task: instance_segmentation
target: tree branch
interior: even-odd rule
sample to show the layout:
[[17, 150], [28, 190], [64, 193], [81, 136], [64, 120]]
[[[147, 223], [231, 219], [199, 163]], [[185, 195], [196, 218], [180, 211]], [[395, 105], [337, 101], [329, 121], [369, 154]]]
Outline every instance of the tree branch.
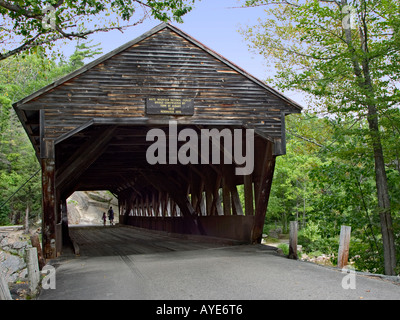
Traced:
[[286, 128], [286, 132], [296, 137], [313, 144], [317, 145], [319, 147], [325, 148], [325, 146], [318, 143], [312, 140], [302, 136], [296, 134], [287, 129]]
[[31, 10], [27, 10], [19, 6], [20, 5], [13, 4], [3, 0], [0, 0], [0, 6], [1, 6], [13, 12], [22, 14], [23, 15], [26, 17], [31, 18], [36, 18], [44, 16], [40, 14], [41, 15], [36, 14], [32, 11]]
[[43, 45], [51, 43], [61, 39], [85, 38], [89, 35], [99, 32], [106, 32], [116, 30], [122, 31], [127, 28], [136, 26], [144, 21], [144, 17], [138, 21], [134, 23], [129, 25], [112, 27], [99, 28], [82, 32], [76, 33], [72, 32], [68, 34], [58, 27], [57, 26], [57, 30], [58, 34], [54, 34], [54, 35], [46, 39], [40, 39], [41, 36], [45, 36], [47, 33], [42, 33], [38, 34], [31, 39], [27, 41], [20, 46], [3, 54], [0, 54], [0, 61], [5, 59], [11, 56], [22, 52], [30, 49], [34, 47]]

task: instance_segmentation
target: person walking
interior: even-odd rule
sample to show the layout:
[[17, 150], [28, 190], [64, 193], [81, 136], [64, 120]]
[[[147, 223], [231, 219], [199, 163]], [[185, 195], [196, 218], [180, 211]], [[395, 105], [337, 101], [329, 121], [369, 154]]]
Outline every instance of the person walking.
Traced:
[[104, 226], [106, 226], [106, 221], [107, 217], [105, 212], [103, 212], [103, 216], [102, 217]]
[[110, 209], [108, 211], [109, 221], [110, 219], [110, 225], [113, 225], [114, 217], [114, 213], [112, 207], [110, 207]]

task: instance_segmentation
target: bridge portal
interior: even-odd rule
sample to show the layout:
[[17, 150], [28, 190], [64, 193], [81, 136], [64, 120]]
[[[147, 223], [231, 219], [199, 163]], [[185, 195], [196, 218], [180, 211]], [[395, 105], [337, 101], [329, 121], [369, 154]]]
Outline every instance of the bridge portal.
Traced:
[[118, 211], [120, 223], [149, 229], [223, 237], [250, 243], [260, 242], [274, 170], [276, 157], [285, 153], [285, 116], [292, 113], [301, 113], [301, 107], [171, 24], [163, 23], [137, 38], [14, 104], [14, 108], [34, 147], [42, 168], [43, 214], [43, 251], [47, 260], [61, 254], [62, 240], [68, 238], [67, 207], [66, 200], [74, 191], [95, 190], [109, 190], [118, 197], [119, 205]]

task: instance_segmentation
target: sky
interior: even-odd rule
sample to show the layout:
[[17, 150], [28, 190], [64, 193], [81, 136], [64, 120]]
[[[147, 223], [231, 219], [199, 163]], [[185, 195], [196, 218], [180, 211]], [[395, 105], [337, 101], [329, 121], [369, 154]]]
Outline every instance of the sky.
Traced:
[[[172, 24], [243, 69], [258, 79], [263, 80], [267, 78], [272, 71], [265, 64], [265, 59], [260, 55], [250, 52], [248, 45], [244, 40], [244, 36], [239, 33], [239, 29], [248, 25], [253, 25], [257, 23], [257, 19], [265, 15], [263, 7], [249, 8], [239, 8], [244, 1], [242, 0], [202, 0], [196, 2], [193, 10], [183, 17], [184, 23], [179, 23], [173, 22]], [[132, 40], [160, 24], [160, 21], [153, 19], [148, 19], [143, 23], [122, 32], [116, 31], [92, 35], [89, 39], [94, 39], [93, 43], [100, 43], [104, 54]], [[286, 96], [304, 106], [301, 95], [291, 92], [283, 92]]]

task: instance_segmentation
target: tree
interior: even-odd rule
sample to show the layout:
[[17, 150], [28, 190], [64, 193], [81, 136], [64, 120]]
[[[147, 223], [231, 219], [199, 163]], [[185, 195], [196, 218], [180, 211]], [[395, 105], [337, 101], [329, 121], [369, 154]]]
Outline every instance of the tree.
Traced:
[[84, 43], [79, 43], [70, 58], [57, 64], [54, 59], [46, 57], [43, 53], [37, 51], [24, 57], [14, 56], [0, 62], [0, 224], [7, 224], [11, 222], [19, 223], [28, 206], [31, 217], [41, 212], [41, 184], [39, 171], [40, 167], [31, 144], [12, 107], [12, 102], [17, 101], [80, 67], [86, 58], [91, 59], [102, 52], [96, 46], [89, 46]]
[[182, 23], [182, 17], [192, 9], [191, 5], [195, 0], [114, 0], [110, 1], [100, 0], [44, 0], [22, 1], [0, 0], [0, 11], [3, 21], [0, 25], [0, 42], [5, 48], [4, 52], [0, 52], [0, 60], [22, 52], [36, 48], [51, 47], [58, 39], [72, 39], [85, 38], [89, 35], [98, 32], [106, 32], [112, 30], [122, 31], [127, 28], [137, 25], [143, 22], [145, 18], [151, 16], [162, 21], [174, 20]]
[[305, 92], [314, 98], [312, 105], [321, 112], [327, 112], [339, 118], [350, 114], [359, 119], [366, 119], [368, 124], [368, 142], [374, 158], [375, 180], [384, 253], [385, 274], [395, 275], [396, 257], [391, 208], [380, 124], [382, 117], [390, 115], [391, 111], [398, 106], [400, 99], [400, 91], [398, 87], [400, 75], [400, 3], [395, 0], [356, 0], [352, 1], [342, 0], [276, 0], [248, 0], [245, 5], [250, 6], [266, 5], [267, 18], [256, 26], [248, 28], [244, 33], [254, 49], [260, 52], [273, 62], [277, 71], [273, 83], [283, 90], [295, 89]]

